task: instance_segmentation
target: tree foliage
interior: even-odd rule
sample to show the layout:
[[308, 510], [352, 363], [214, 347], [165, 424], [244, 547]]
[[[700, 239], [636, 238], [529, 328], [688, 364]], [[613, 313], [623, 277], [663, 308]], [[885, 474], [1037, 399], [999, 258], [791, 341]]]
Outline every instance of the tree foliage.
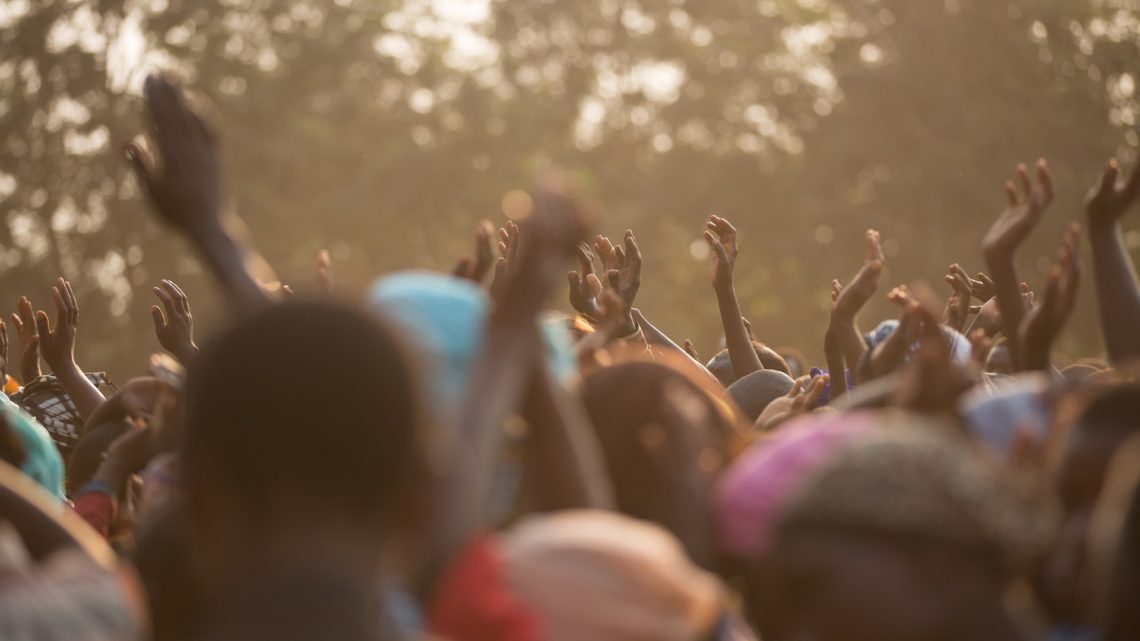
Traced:
[[[318, 248], [330, 247], [343, 294], [354, 297], [377, 273], [408, 266], [447, 269], [467, 248], [477, 219], [500, 217], [500, 199], [550, 162], [569, 169], [602, 212], [604, 232], [636, 229], [647, 258], [639, 305], [656, 324], [711, 351], [720, 330], [698, 241], [703, 218], [714, 211], [734, 220], [744, 241], [737, 279], [743, 306], [761, 339], [819, 354], [827, 283], [859, 265], [861, 231], [871, 225], [884, 231], [889, 279], [940, 282], [947, 264], [956, 260], [979, 269], [978, 240], [1002, 205], [1001, 185], [1017, 162], [1047, 156], [1059, 180], [1059, 200], [1022, 257], [1022, 276], [1034, 283], [1103, 160], [1115, 153], [1128, 162], [1137, 143], [1135, 76], [1139, 13], [1125, 0], [928, 0], [506, 1], [476, 2], [345, 0], [7, 0], [0, 5], [0, 266], [5, 270], [0, 302], [26, 294], [46, 307], [49, 283], [60, 273], [74, 280], [84, 308], [80, 362], [124, 376], [135, 373], [144, 353], [158, 348], [149, 325], [150, 285], [167, 276], [186, 286], [204, 328], [224, 319], [204, 277], [184, 247], [150, 219], [122, 160], [121, 145], [141, 131], [137, 95], [142, 74], [160, 68], [182, 77], [210, 108], [224, 139], [230, 194], [262, 250], [296, 289], [306, 288]], [[1076, 353], [1100, 350], [1089, 287], [1083, 289], [1081, 309], [1062, 347]]]

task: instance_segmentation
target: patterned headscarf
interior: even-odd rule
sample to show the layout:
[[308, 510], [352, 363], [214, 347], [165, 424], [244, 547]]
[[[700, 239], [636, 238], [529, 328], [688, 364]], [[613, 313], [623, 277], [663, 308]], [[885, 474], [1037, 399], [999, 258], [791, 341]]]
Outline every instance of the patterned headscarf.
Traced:
[[878, 426], [834, 451], [830, 459], [792, 493], [782, 509], [776, 537], [793, 539], [802, 528], [908, 537], [947, 544], [979, 553], [1005, 567], [1011, 567], [1044, 548], [1055, 524], [1053, 512], [1021, 491], [1007, 473], [952, 426], [925, 416], [899, 412], [880, 412]]
[[766, 555], [774, 542], [776, 523], [789, 498], [815, 471], [828, 462], [835, 452], [871, 428], [877, 422], [877, 414], [866, 412], [825, 415], [813, 414], [792, 422], [755, 443], [722, 474], [716, 490], [715, 508], [718, 542], [722, 552], [739, 559], [754, 559]]

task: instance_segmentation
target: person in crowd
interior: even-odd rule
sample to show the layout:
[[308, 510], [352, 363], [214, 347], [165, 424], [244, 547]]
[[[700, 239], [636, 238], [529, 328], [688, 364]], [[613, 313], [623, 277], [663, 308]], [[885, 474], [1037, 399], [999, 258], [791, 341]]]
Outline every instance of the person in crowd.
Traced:
[[[637, 307], [647, 257], [634, 229], [608, 239], [558, 172], [544, 173], [502, 227], [479, 221], [472, 251], [449, 272], [403, 271], [378, 277], [362, 301], [335, 300], [331, 256], [318, 254], [313, 297], [283, 287], [227, 202], [217, 134], [172, 80], [149, 75], [142, 89], [150, 143], [130, 142], [125, 155], [159, 221], [184, 239], [213, 278], [228, 313], [214, 330], [196, 336], [188, 291], [168, 278], [154, 286], [153, 339], [163, 349], [116, 387], [76, 363], [80, 305], [71, 281], [58, 277], [51, 290], [54, 318], [20, 295], [0, 341], [0, 639], [294, 640], [629, 641], [1045, 639], [1135, 639], [1140, 442], [1140, 290], [1120, 222], [1140, 194], [1140, 163], [1125, 178], [1111, 161], [1086, 199], [1084, 223], [1070, 222], [1041, 283], [1022, 282], [1016, 256], [1054, 201], [1054, 176], [1046, 161], [1017, 166], [1003, 209], [978, 245], [985, 273], [949, 265], [944, 300], [922, 282], [884, 283], [886, 258], [877, 229], [853, 244], [863, 261], [847, 284], [833, 279], [819, 344], [781, 347], [780, 327], [751, 327], [736, 289], [742, 235], [726, 216], [710, 215], [699, 232], [709, 249], [711, 294], [723, 341], [707, 361], [692, 342], [669, 336], [668, 314]], [[1087, 235], [1105, 355], [1056, 355], [1082, 279], [1081, 233]], [[895, 311], [890, 319], [867, 317], [881, 285]], [[554, 299], [565, 278], [568, 314]]]

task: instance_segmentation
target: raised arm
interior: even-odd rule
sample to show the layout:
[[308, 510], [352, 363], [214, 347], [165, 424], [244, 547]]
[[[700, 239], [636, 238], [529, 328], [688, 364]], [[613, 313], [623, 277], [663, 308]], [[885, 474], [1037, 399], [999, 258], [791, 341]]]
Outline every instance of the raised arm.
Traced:
[[1106, 167], [1099, 184], [1090, 191], [1086, 203], [1089, 237], [1092, 250], [1092, 265], [1102, 330], [1110, 360], [1116, 363], [1140, 357], [1140, 289], [1123, 238], [1120, 219], [1135, 202], [1140, 192], [1140, 161], [1135, 165], [1126, 181], [1118, 181], [1119, 167], [1114, 159]]
[[1025, 315], [1018, 337], [1021, 360], [1018, 370], [1046, 370], [1050, 368], [1050, 356], [1054, 342], [1071, 313], [1075, 303], [1080, 274], [1079, 247], [1079, 224], [1073, 223], [1067, 231], [1056, 262], [1050, 271], [1040, 301]]
[[526, 223], [527, 241], [519, 251], [516, 268], [510, 269], [488, 321], [483, 345], [472, 371], [466, 395], [455, 426], [455, 438], [446, 454], [449, 458], [441, 508], [429, 546], [428, 562], [420, 582], [420, 594], [428, 595], [442, 573], [469, 538], [483, 526], [496, 466], [502, 451], [504, 421], [519, 411], [535, 377], [536, 366], [545, 367], [537, 316], [577, 245], [584, 237], [584, 226], [573, 204], [559, 195], [540, 192], [535, 198], [534, 213]]
[[733, 271], [738, 254], [737, 231], [725, 218], [713, 215], [707, 224], [704, 238], [710, 246], [713, 276], [712, 283], [716, 295], [726, 343], [735, 378], [739, 379], [752, 372], [764, 369], [759, 357], [756, 353], [741, 313], [733, 282]]
[[196, 248], [222, 286], [232, 304], [240, 308], [255, 307], [270, 302], [270, 297], [259, 283], [256, 274], [264, 281], [277, 281], [266, 261], [239, 239], [242, 225], [238, 219], [224, 216], [220, 161], [214, 134], [205, 120], [188, 105], [179, 89], [159, 76], [148, 76], [144, 86], [145, 103], [152, 126], [152, 136], [159, 158], [154, 158], [135, 142], [127, 144], [126, 152], [140, 182], [161, 219], [184, 235]]
[[881, 248], [879, 231], [870, 229], [865, 232], [866, 250], [864, 264], [845, 288], [837, 281], [832, 282], [832, 295], [833, 305], [830, 320], [829, 332], [833, 333], [848, 367], [855, 371], [867, 350], [856, 322], [856, 316], [875, 293], [884, 263], [884, 255]]
[[1016, 250], [1029, 235], [1040, 220], [1045, 210], [1053, 199], [1052, 179], [1046, 163], [1042, 158], [1036, 166], [1037, 184], [1032, 183], [1026, 165], [1020, 165], [1017, 169], [1021, 193], [1011, 181], [1004, 184], [1009, 205], [999, 216], [985, 236], [982, 243], [983, 255], [993, 281], [997, 303], [1000, 309], [1003, 333], [1010, 338], [1009, 347], [1015, 365], [1021, 361], [1016, 338], [1025, 313], [1014, 262]]
[[80, 416], [86, 421], [104, 401], [102, 393], [84, 374], [76, 362], [74, 353], [79, 312], [78, 304], [70, 283], [60, 277], [53, 289], [53, 298], [56, 309], [55, 327], [51, 330], [47, 313], [41, 310], [37, 312], [35, 318], [38, 341], [43, 358], [73, 401]]

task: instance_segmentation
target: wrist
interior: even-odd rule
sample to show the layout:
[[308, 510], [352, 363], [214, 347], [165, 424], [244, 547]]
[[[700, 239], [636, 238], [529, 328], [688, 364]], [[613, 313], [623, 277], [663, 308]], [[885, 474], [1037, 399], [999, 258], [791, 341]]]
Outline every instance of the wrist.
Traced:
[[714, 280], [713, 284], [713, 288], [717, 295], [725, 295], [734, 294], [734, 284], [732, 278], [724, 281], [718, 280]]

